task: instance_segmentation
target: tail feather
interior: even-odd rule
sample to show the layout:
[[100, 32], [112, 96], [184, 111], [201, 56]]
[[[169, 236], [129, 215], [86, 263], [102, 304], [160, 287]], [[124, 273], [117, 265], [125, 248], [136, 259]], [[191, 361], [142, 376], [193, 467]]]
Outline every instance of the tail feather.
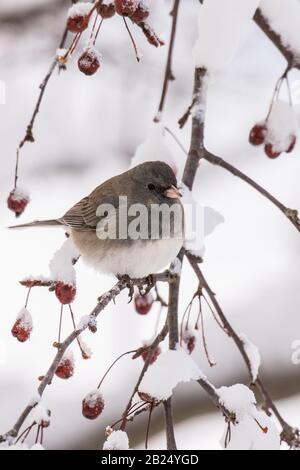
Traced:
[[63, 221], [60, 219], [53, 219], [51, 220], [36, 220], [29, 223], [28, 223], [17, 225], [7, 227], [10, 229], [18, 229], [34, 227], [56, 226], [58, 226], [63, 225]]

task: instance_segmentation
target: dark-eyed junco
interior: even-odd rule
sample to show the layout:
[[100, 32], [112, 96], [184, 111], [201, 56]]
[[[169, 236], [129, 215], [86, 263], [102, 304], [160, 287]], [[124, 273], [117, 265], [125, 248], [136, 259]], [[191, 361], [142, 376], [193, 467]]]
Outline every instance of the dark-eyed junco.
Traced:
[[176, 256], [182, 247], [184, 239], [184, 225], [183, 208], [179, 199], [181, 195], [177, 187], [177, 182], [173, 170], [164, 162], [154, 161], [143, 163], [127, 171], [108, 180], [96, 188], [92, 193], [75, 204], [63, 217], [54, 220], [36, 221], [10, 228], [18, 228], [38, 226], [62, 226], [67, 230], [83, 259], [98, 270], [117, 275], [127, 275], [133, 278], [143, 277], [157, 272], [168, 265]]

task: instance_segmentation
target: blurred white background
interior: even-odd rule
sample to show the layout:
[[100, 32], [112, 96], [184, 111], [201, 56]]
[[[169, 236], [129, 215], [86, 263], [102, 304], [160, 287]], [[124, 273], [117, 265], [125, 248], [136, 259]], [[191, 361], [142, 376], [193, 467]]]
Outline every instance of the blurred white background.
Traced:
[[[115, 17], [104, 23], [97, 45], [103, 55], [103, 67], [91, 78], [78, 72], [75, 55], [66, 72], [54, 75], [49, 84], [34, 131], [36, 142], [25, 146], [21, 154], [20, 184], [29, 189], [32, 201], [20, 221], [60, 216], [74, 203], [105, 179], [127, 168], [138, 144], [144, 140], [156, 110], [160, 94], [167, 48], [155, 49], [148, 44], [137, 28], [132, 27], [144, 60], [137, 64], [121, 18]], [[15, 222], [6, 205], [6, 198], [12, 186], [16, 145], [24, 132], [36, 99], [39, 85], [49, 66], [63, 29], [68, 1], [17, 0], [0, 7], [0, 79], [6, 83], [6, 102], [0, 106], [1, 191], [0, 266], [1, 303], [0, 352], [0, 432], [6, 431], [13, 423], [37, 385], [37, 377], [45, 372], [55, 352], [52, 346], [57, 334], [59, 305], [54, 295], [43, 289], [33, 289], [29, 306], [34, 322], [34, 329], [30, 341], [21, 345], [10, 333], [15, 318], [24, 303], [26, 291], [17, 282], [27, 274], [47, 274], [49, 260], [64, 240], [63, 231], [42, 229], [10, 232], [5, 227]], [[300, 426], [299, 399], [299, 366], [291, 364], [292, 342], [300, 337], [300, 238], [293, 226], [266, 200], [233, 176], [204, 162], [198, 172], [194, 191], [201, 204], [213, 207], [224, 215], [226, 221], [207, 239], [204, 272], [237, 331], [243, 332], [259, 347], [262, 358], [262, 376], [291, 424]], [[238, 53], [230, 66], [218, 73], [209, 89], [206, 137], [207, 148], [240, 168], [272, 192], [289, 207], [300, 209], [300, 164], [299, 145], [292, 154], [271, 161], [265, 157], [262, 149], [248, 145], [248, 133], [253, 124], [265, 116], [275, 83], [285, 67], [285, 60], [253, 23], [245, 32]], [[74, 377], [66, 382], [56, 378], [45, 394], [45, 402], [52, 411], [52, 423], [45, 436], [45, 448], [101, 448], [105, 426], [117, 419], [125, 406], [142, 364], [141, 358], [134, 362], [125, 357], [104, 383], [105, 413], [93, 423], [81, 416], [81, 401], [84, 395], [95, 387], [106, 368], [120, 353], [136, 347], [152, 336], [157, 313], [155, 307], [147, 317], [138, 316], [124, 294], [100, 316], [98, 334], [85, 333], [85, 340], [93, 350], [93, 358], [83, 362], [74, 344], [77, 361]], [[178, 131], [177, 121], [190, 103], [192, 89], [193, 65], [191, 50], [197, 34], [196, 13], [199, 1], [186, 0], [181, 4], [173, 67], [176, 80], [170, 86], [164, 120], [188, 148], [190, 128]], [[174, 399], [179, 448], [218, 448], [223, 429], [223, 422], [196, 383], [178, 387]], [[248, 380], [244, 365], [232, 342], [221, 333], [207, 312], [206, 333], [210, 352], [218, 364], [211, 371], [206, 362], [200, 338], [193, 356], [212, 382], [220, 386]], [[91, 311], [99, 294], [112, 285], [115, 280], [95, 273], [80, 262], [77, 266], [78, 292], [74, 308], [77, 318]], [[187, 265], [184, 269], [180, 310], [182, 314], [196, 286], [196, 281]], [[164, 437], [161, 433], [162, 419], [158, 410], [154, 414], [149, 448], [164, 447]], [[145, 417], [128, 426], [132, 446], [142, 446], [145, 430]], [[180, 168], [184, 162], [184, 154], [167, 136], [171, 150]], [[66, 310], [64, 333], [70, 332], [71, 326]], [[292, 72], [291, 81], [299, 80], [299, 72]]]

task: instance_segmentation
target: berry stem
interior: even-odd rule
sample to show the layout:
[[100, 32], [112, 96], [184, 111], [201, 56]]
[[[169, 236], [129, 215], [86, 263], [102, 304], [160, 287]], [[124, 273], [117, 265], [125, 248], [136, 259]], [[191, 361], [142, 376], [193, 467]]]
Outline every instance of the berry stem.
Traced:
[[148, 419], [146, 433], [145, 444], [145, 448], [147, 451], [148, 447], [149, 433], [150, 431], [151, 419], [154, 406], [153, 407], [153, 402], [151, 402], [149, 413], [149, 415]]
[[167, 132], [172, 136], [174, 140], [185, 154], [186, 156], [188, 152], [187, 151], [176, 135], [174, 133], [169, 127], [165, 126], [164, 129]]
[[68, 59], [73, 53], [77, 46], [80, 39], [82, 33], [77, 33], [73, 39], [73, 40], [70, 45], [67, 51], [63, 57], [63, 61], [66, 63]]
[[96, 41], [100, 31], [102, 24], [104, 20], [104, 18], [102, 18], [100, 22], [94, 38], [93, 45], [95, 46]]
[[26, 297], [25, 303], [25, 307], [24, 308], [26, 309], [28, 304], [29, 298], [31, 291], [31, 287], [29, 287]]
[[[278, 80], [276, 84], [271, 102], [268, 112], [265, 122], [267, 123], [271, 114], [273, 108], [274, 102], [278, 100], [281, 88], [284, 81], [285, 79], [288, 83], [288, 73], [290, 70], [290, 65], [288, 65], [284, 72]], [[287, 85], [287, 86], [289, 90], [289, 85]]]
[[58, 343], [60, 346], [61, 340], [61, 336], [62, 322], [63, 306], [63, 304], [61, 304], [60, 313], [59, 325], [58, 338]]
[[[200, 315], [201, 327], [201, 332], [204, 349], [207, 360], [211, 368], [217, 364], [215, 362], [211, 360], [209, 354], [206, 340], [204, 326], [204, 321], [203, 314], [202, 310], [199, 310]], [[199, 301], [200, 303], [200, 300]]]
[[212, 314], [214, 319], [221, 329], [227, 334], [228, 334], [227, 330], [226, 329], [217, 316], [215, 312], [210, 304], [208, 300], [204, 294], [203, 292], [202, 295], [202, 296], [206, 303], [209, 309]]
[[134, 39], [130, 30], [127, 22], [125, 17], [123, 15], [123, 19], [125, 26], [130, 38], [134, 49], [137, 62], [140, 62], [140, 58], [138, 50]]
[[199, 309], [197, 317], [194, 328], [196, 329], [194, 330], [198, 330], [199, 328], [199, 324], [200, 316], [202, 313], [202, 300], [201, 302], [202, 295], [199, 295]]
[[110, 371], [117, 362], [126, 355], [135, 353], [138, 351], [136, 350], [130, 350], [132, 351], [128, 351], [122, 354], [114, 361], [113, 362], [109, 367], [103, 376], [99, 383], [97, 387], [97, 389], [101, 389], [100, 388], [104, 380]]
[[23, 443], [27, 437], [30, 431], [34, 425], [34, 423], [33, 423], [25, 429], [20, 435], [17, 439], [16, 442], [16, 443], [20, 441], [24, 435], [25, 435], [24, 439], [21, 442]]
[[[69, 309], [73, 326], [74, 330], [76, 330], [76, 326], [75, 319], [72, 307], [71, 308], [71, 304], [69, 304]], [[76, 339], [82, 356], [84, 356], [84, 350], [83, 350], [78, 336]]]
[[293, 106], [293, 101], [291, 89], [289, 80], [288, 75], [287, 75], [285, 79], [286, 80], [286, 84], [288, 93], [289, 103], [292, 108]]
[[21, 145], [19, 145], [16, 152], [16, 161], [15, 168], [14, 185], [14, 190], [16, 190], [17, 186], [18, 175], [19, 163], [20, 146]]
[[40, 431], [40, 427], [42, 426], [38, 425], [37, 430], [36, 439], [35, 440], [35, 444], [39, 443], [38, 442]]
[[224, 444], [225, 449], [227, 449], [229, 442], [230, 444], [231, 438], [231, 424], [232, 423], [228, 422], [227, 429], [225, 437], [225, 441]]
[[187, 306], [184, 312], [181, 323], [180, 332], [180, 345], [182, 345], [183, 333], [183, 327], [185, 319], [186, 316], [188, 311], [190, 312], [192, 307], [193, 302], [195, 297], [195, 294], [192, 299]]
[[261, 430], [262, 432], [266, 434], [268, 431], [268, 427], [263, 427], [255, 417], [254, 420]]

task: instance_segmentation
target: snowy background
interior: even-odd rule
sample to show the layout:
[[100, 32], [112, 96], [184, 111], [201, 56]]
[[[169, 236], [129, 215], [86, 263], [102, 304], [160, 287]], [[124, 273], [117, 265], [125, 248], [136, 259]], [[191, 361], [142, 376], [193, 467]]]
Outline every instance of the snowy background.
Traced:
[[[106, 178], [127, 169], [136, 148], [146, 137], [158, 104], [167, 48], [156, 49], [149, 46], [137, 28], [133, 30], [144, 60], [137, 65], [123, 22], [118, 16], [104, 23], [98, 43], [103, 56], [103, 66], [94, 77], [86, 77], [77, 70], [75, 57], [65, 73], [54, 75], [47, 90], [35, 128], [36, 143], [26, 145], [21, 155], [21, 184], [30, 190], [32, 200], [21, 221], [57, 217]], [[37, 95], [38, 87], [48, 67], [62, 31], [68, 2], [51, 0], [47, 9], [44, 2], [35, 0], [17, 0], [12, 4], [0, 5], [0, 79], [6, 84], [6, 103], [0, 105], [1, 190], [0, 267], [1, 302], [0, 352], [0, 432], [6, 431], [13, 423], [37, 385], [37, 377], [44, 373], [54, 354], [52, 343], [56, 339], [59, 314], [59, 305], [54, 295], [43, 289], [33, 290], [29, 306], [34, 322], [31, 340], [24, 344], [18, 342], [9, 333], [15, 318], [24, 303], [26, 291], [17, 282], [28, 274], [48, 274], [48, 261], [64, 240], [63, 231], [42, 229], [10, 232], [4, 227], [15, 222], [6, 206], [6, 197], [12, 187], [16, 144], [22, 137]], [[224, 215], [226, 221], [207, 239], [204, 271], [234, 327], [245, 334], [259, 347], [262, 359], [261, 372], [285, 418], [293, 425], [300, 426], [299, 391], [300, 366], [293, 365], [291, 359], [293, 342], [300, 339], [300, 269], [300, 238], [292, 225], [267, 201], [240, 181], [204, 162], [200, 167], [195, 185], [195, 193], [201, 204], [213, 207]], [[299, 146], [290, 154], [273, 161], [266, 158], [262, 149], [248, 145], [249, 129], [266, 115], [275, 83], [285, 67], [285, 61], [255, 24], [248, 24], [237, 52], [231, 63], [216, 74], [209, 90], [206, 135], [207, 147], [254, 178], [290, 207], [300, 209], [300, 163]], [[137, 315], [124, 294], [100, 316], [98, 334], [85, 334], [85, 339], [93, 351], [92, 359], [83, 362], [75, 345], [76, 364], [74, 377], [66, 382], [56, 378], [45, 394], [45, 401], [52, 412], [52, 422], [45, 439], [45, 448], [101, 448], [105, 426], [117, 419], [125, 406], [143, 361], [123, 359], [104, 383], [105, 412], [93, 423], [81, 416], [81, 400], [96, 384], [108, 365], [121, 353], [136, 347], [152, 336], [157, 314], [155, 307], [147, 317]], [[176, 428], [179, 448], [218, 449], [224, 422], [197, 384], [185, 384], [177, 388], [174, 399]], [[170, 86], [165, 117], [166, 122], [188, 147], [190, 128], [178, 131], [176, 122], [190, 103], [194, 63], [191, 51], [197, 36], [197, 0], [185, 0], [181, 6], [173, 67], [176, 79]], [[219, 386], [248, 381], [244, 365], [232, 342], [219, 331], [207, 312], [205, 317], [208, 348], [218, 364], [212, 370], [207, 366], [200, 338], [193, 356], [212, 382]], [[97, 274], [79, 262], [77, 266], [78, 294], [73, 308], [78, 318], [91, 311], [99, 294], [112, 285], [114, 279]], [[155, 410], [149, 448], [165, 448], [161, 410]], [[180, 311], [183, 312], [196, 286], [196, 281], [187, 265], [184, 270]], [[143, 446], [145, 422], [142, 416], [128, 428], [131, 445], [138, 448]], [[168, 144], [180, 169], [185, 156], [168, 136]], [[291, 80], [295, 87], [299, 86], [299, 72], [291, 72]], [[71, 323], [66, 311], [64, 334], [70, 331]], [[158, 26], [168, 32], [168, 18]], [[165, 1], [169, 10], [172, 2]]]

